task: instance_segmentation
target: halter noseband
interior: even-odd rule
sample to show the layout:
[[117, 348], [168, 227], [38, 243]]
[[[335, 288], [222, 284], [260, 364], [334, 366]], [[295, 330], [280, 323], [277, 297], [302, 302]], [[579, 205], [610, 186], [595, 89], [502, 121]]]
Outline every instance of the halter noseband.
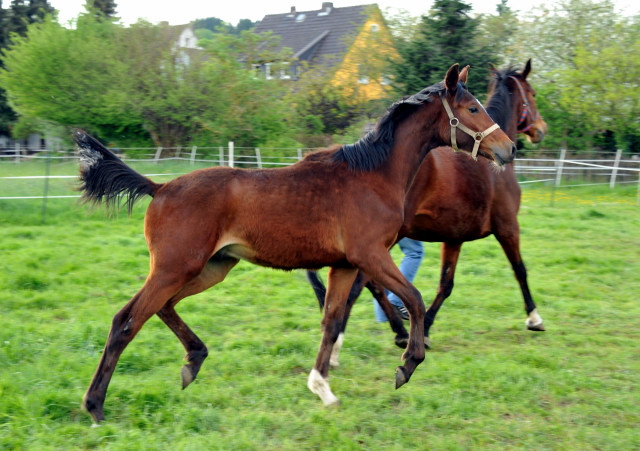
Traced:
[[494, 124], [482, 132], [476, 132], [470, 129], [460, 122], [454, 115], [445, 97], [443, 95], [442, 100], [443, 104], [449, 118], [449, 122], [451, 127], [451, 145], [455, 152], [460, 150], [457, 145], [456, 138], [456, 131], [458, 128], [469, 135], [475, 140], [471, 155], [477, 162], [477, 155], [481, 141], [492, 132], [500, 128], [498, 124]]
[[517, 127], [517, 132], [521, 133], [525, 133], [532, 127], [535, 122], [540, 116], [536, 110], [535, 118], [532, 114], [530, 120], [532, 121], [525, 128], [519, 128], [524, 122], [525, 124], [526, 119], [530, 112], [528, 108], [529, 106], [525, 92], [522, 86], [516, 77], [512, 76], [508, 76], [515, 81], [521, 96], [523, 104], [523, 110], [520, 117]]

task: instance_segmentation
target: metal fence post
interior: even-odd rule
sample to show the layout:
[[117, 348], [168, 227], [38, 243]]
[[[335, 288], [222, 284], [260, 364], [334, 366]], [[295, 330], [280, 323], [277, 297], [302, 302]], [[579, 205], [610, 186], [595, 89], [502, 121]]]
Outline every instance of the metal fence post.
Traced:
[[20, 162], [20, 157], [21, 153], [20, 144], [17, 142], [16, 141], [15, 148], [15, 161], [16, 163]]
[[228, 163], [229, 167], [233, 168], [234, 166], [234, 143], [233, 141], [229, 141], [228, 146], [229, 146], [228, 155]]
[[302, 149], [300, 148], [297, 149], [298, 160], [301, 160], [302, 158]]
[[566, 155], [566, 149], [567, 148], [563, 147], [560, 150], [560, 157], [558, 161], [556, 163], [556, 172], [555, 185], [556, 187], [560, 186], [562, 175], [563, 167]]
[[255, 148], [256, 158], [257, 165], [261, 170], [262, 166], [263, 168], [262, 163], [260, 150], [259, 148]]
[[219, 166], [224, 166], [224, 150], [223, 146], [219, 146]]
[[610, 188], [614, 188], [618, 170], [621, 158], [622, 150], [621, 148], [618, 148], [616, 152], [613, 168], [611, 173], [610, 184], [609, 183]]
[[51, 161], [51, 150], [46, 151], [45, 172], [44, 192], [43, 196], [42, 215], [42, 223], [44, 224], [46, 221], [46, 210], [48, 194], [49, 186], [50, 171]]
[[640, 207], [640, 163], [638, 169], [638, 184], [637, 201], [637, 205], [639, 205]]
[[197, 146], [193, 146], [192, 149], [190, 159], [190, 164], [192, 165], [194, 164], [197, 151]]

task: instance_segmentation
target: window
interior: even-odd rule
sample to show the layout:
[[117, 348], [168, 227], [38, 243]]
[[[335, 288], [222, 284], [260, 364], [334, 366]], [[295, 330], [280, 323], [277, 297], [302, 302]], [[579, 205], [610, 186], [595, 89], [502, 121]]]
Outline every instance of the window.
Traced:
[[375, 33], [379, 31], [379, 25], [374, 23], [370, 24], [370, 31], [373, 33]]
[[291, 79], [289, 62], [284, 62], [280, 71], [280, 79]]
[[358, 83], [363, 84], [368, 84], [369, 82], [369, 77], [367, 74], [367, 67], [360, 64], [359, 63], [357, 68], [358, 74]]

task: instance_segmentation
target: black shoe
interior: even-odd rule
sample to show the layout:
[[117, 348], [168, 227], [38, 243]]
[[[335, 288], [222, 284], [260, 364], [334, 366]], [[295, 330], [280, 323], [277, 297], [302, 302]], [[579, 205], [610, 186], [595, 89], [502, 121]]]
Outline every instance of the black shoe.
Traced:
[[410, 318], [409, 314], [407, 310], [404, 306], [399, 306], [392, 304], [391, 304], [395, 312], [404, 320], [409, 320]]

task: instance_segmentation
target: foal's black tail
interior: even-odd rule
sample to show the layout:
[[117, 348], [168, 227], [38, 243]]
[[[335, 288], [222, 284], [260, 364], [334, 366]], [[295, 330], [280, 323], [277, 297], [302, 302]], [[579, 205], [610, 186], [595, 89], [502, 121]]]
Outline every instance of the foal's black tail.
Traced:
[[162, 185], [154, 182], [131, 168], [127, 165], [97, 140], [81, 130], [75, 130], [73, 136], [81, 157], [80, 172], [81, 185], [79, 189], [83, 194], [82, 196], [85, 201], [99, 204], [104, 202], [108, 210], [114, 207], [119, 207], [123, 198], [129, 214], [131, 214], [134, 203], [140, 198], [146, 195], [153, 197], [156, 192]]

